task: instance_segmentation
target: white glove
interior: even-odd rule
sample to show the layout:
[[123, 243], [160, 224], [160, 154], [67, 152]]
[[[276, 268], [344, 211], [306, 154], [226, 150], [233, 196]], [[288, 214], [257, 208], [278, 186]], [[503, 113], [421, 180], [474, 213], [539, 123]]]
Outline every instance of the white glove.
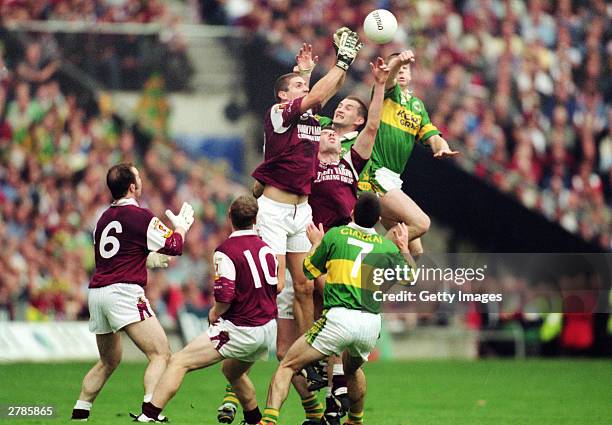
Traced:
[[154, 252], [150, 252], [147, 258], [146, 267], [150, 269], [159, 268], [167, 268], [171, 257], [167, 255]]
[[[355, 59], [359, 51], [364, 46], [359, 40], [359, 35], [355, 32], [350, 32], [344, 31], [340, 33], [340, 37], [338, 40], [334, 39], [334, 46], [337, 46], [337, 61], [336, 65], [345, 71], [347, 71]], [[335, 44], [337, 40], [338, 44]], [[335, 33], [334, 37], [336, 37]]]
[[169, 210], [166, 210], [166, 215], [173, 225], [176, 230], [179, 227], [183, 228], [186, 231], [188, 231], [194, 221], [194, 211], [192, 206], [188, 203], [184, 202], [182, 205], [180, 212], [176, 215]]

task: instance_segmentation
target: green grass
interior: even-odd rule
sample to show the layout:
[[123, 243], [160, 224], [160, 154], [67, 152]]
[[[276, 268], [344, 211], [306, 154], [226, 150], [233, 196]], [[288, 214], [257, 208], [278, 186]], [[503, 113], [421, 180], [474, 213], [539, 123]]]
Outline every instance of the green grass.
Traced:
[[[566, 425], [612, 424], [612, 361], [535, 360], [531, 361], [484, 361], [470, 362], [452, 361], [374, 362], [365, 366], [368, 382], [365, 417], [366, 423], [372, 425]], [[0, 419], [0, 425], [65, 424], [79, 391], [82, 378], [92, 364], [61, 364], [22, 364], [0, 365], [0, 404], [22, 404], [55, 405], [60, 415], [53, 419], [17, 420]], [[216, 410], [223, 395], [224, 381], [218, 367], [188, 374], [180, 391], [164, 411], [175, 424], [216, 424]], [[89, 423], [97, 425], [128, 423], [127, 411], [138, 411], [142, 399], [141, 378], [145, 364], [125, 363], [120, 366], [96, 400]], [[263, 362], [256, 365], [251, 375], [257, 387], [260, 407], [265, 403], [264, 396], [275, 362]], [[300, 425], [303, 417], [298, 399], [293, 390], [281, 413], [281, 425]]]

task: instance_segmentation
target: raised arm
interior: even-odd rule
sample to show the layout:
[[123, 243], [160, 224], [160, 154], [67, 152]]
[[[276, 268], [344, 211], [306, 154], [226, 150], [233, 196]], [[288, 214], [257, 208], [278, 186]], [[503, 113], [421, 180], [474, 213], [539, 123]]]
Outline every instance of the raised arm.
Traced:
[[362, 159], [369, 159], [371, 155], [377, 133], [380, 123], [383, 105], [385, 85], [390, 73], [390, 69], [381, 57], [378, 57], [375, 64], [370, 62], [371, 71], [375, 80], [373, 93], [368, 112], [368, 118], [364, 128], [360, 133], [353, 147]]
[[355, 59], [357, 54], [364, 44], [359, 41], [358, 34], [346, 28], [340, 28], [334, 35], [334, 44], [337, 48], [337, 61], [335, 66], [320, 80], [315, 84], [307, 95], [303, 99], [299, 111], [303, 113], [316, 106], [322, 105], [338, 91], [348, 69]]
[[398, 55], [391, 58], [388, 64], [390, 71], [389, 76], [386, 82], [385, 87], [385, 91], [390, 89], [396, 84], [395, 81], [398, 72], [402, 65], [414, 63], [415, 59], [414, 54], [411, 50], [406, 50], [408, 51], [403, 51]]
[[294, 67], [293, 72], [298, 73], [304, 80], [307, 86], [310, 86], [310, 78], [318, 60], [318, 56], [313, 56], [312, 51], [312, 45], [304, 43], [296, 56], [296, 64]]

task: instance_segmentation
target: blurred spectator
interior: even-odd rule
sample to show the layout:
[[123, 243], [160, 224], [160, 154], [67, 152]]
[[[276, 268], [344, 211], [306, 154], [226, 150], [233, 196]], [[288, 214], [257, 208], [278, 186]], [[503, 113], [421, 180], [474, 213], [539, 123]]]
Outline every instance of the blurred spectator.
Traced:
[[[39, 78], [17, 80], [19, 72], [2, 79], [0, 86], [0, 239], [5, 244], [0, 259], [0, 319], [69, 320], [87, 318], [87, 284], [94, 266], [92, 232], [98, 217], [110, 201], [105, 181], [107, 168], [120, 161], [133, 161], [142, 169], [143, 180], [157, 188], [146, 192], [140, 203], [162, 218], [165, 208], [175, 209], [188, 199], [196, 208], [197, 220], [189, 236], [183, 257], [177, 258], [167, 271], [153, 273], [147, 290], [168, 326], [174, 325], [177, 313], [184, 309], [205, 317], [211, 303], [211, 262], [213, 249], [231, 231], [226, 221], [227, 206], [236, 195], [247, 192], [245, 188], [231, 181], [222, 169], [204, 160], [184, 155], [167, 137], [168, 103], [159, 78], [146, 87], [142, 111], [147, 118], [143, 123], [153, 136], [151, 140], [137, 138], [133, 130], [115, 116], [111, 96], [101, 92], [96, 105], [83, 103], [86, 93], [66, 94], [51, 72]], [[38, 43], [30, 43], [28, 64], [37, 64], [40, 52]], [[34, 75], [37, 71], [28, 69], [21, 77]]]
[[33, 20], [72, 21], [94, 25], [98, 23], [124, 23], [157, 24], [159, 33], [142, 32], [112, 33], [83, 32], [45, 33], [27, 45], [25, 57], [15, 69], [21, 79], [37, 85], [52, 78], [60, 63], [59, 57], [80, 68], [110, 89], [138, 90], [153, 72], [161, 72], [169, 82], [169, 90], [187, 90], [193, 70], [187, 55], [187, 41], [180, 28], [182, 17], [174, 13], [165, 3], [158, 0], [142, 1], [138, 0], [112, 1], [108, 0], [52, 1], [48, 0], [29, 2], [0, 0], [0, 22], [17, 24]]
[[31, 20], [45, 20], [103, 22], [134, 22], [145, 23], [157, 21], [167, 11], [167, 7], [161, 0], [149, 0], [145, 1], [135, 0], [118, 1], [106, 0], [82, 0], [78, 1], [62, 0], [45, 0], [29, 1], [5, 0], [0, 2], [0, 16], [4, 22], [15, 22]]

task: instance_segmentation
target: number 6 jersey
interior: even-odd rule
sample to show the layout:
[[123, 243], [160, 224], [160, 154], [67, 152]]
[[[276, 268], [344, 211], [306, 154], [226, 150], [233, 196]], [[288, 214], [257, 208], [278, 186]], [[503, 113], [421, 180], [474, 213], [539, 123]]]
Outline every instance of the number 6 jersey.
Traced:
[[89, 288], [94, 288], [106, 286], [116, 283], [131, 283], [146, 287], [147, 277], [146, 260], [149, 252], [153, 251], [172, 256], [181, 255], [183, 247], [183, 238], [167, 227], [147, 209], [140, 207], [134, 198], [122, 198], [112, 204], [102, 215], [98, 221], [94, 233], [95, 265], [95, 272], [90, 282]]
[[240, 230], [235, 232], [215, 250], [214, 257], [215, 276], [214, 281], [214, 294], [216, 302], [231, 304], [230, 308], [221, 316], [224, 320], [228, 320], [235, 325], [251, 327], [264, 325], [277, 316], [276, 298], [277, 294], [277, 260], [271, 249], [258, 235], [255, 230]]

